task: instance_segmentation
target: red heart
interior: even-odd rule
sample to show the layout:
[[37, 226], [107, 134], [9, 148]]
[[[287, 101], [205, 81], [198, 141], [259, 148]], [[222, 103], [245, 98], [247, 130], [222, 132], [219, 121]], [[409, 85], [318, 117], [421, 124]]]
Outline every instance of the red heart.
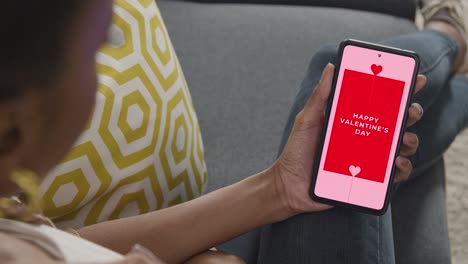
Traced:
[[384, 68], [380, 65], [373, 64], [371, 67], [371, 69], [374, 74], [374, 75], [378, 75], [383, 69]]

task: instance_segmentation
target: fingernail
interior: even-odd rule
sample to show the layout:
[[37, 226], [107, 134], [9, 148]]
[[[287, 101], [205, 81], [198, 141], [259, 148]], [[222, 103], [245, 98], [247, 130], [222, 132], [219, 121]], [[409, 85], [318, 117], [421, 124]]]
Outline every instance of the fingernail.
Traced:
[[419, 116], [422, 116], [424, 111], [421, 105], [417, 103], [414, 103], [413, 105], [416, 109], [417, 112]]
[[406, 167], [410, 167], [411, 166], [411, 162], [407, 159], [405, 159], [404, 163]]
[[153, 254], [146, 248], [138, 244], [136, 244], [136, 246], [135, 244], [131, 250], [131, 252], [135, 253], [139, 253], [144, 255], [148, 257], [151, 257]]
[[333, 66], [333, 64], [329, 63], [328, 62], [324, 69], [321, 76], [320, 82], [322, 82], [327, 76], [328, 78], [328, 75], [330, 71], [331, 66]]
[[131, 252], [136, 252], [140, 251], [142, 247], [138, 244], [136, 244], [132, 247]]

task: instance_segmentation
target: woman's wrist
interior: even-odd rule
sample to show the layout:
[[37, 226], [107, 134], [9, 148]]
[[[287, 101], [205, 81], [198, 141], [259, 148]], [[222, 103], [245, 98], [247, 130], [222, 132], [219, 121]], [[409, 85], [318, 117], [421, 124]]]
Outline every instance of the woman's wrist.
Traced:
[[293, 209], [288, 201], [285, 191], [284, 183], [282, 182], [282, 178], [280, 174], [280, 171], [276, 165], [273, 166], [255, 176], [259, 178], [262, 183], [263, 187], [263, 195], [259, 198], [264, 201], [264, 209], [270, 212], [269, 214], [269, 222], [275, 222], [282, 221], [299, 213]]

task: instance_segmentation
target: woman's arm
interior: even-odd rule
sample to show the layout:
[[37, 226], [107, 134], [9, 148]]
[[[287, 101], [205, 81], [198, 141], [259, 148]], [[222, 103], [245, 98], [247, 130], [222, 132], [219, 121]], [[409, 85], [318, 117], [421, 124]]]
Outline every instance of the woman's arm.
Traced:
[[121, 253], [128, 252], [134, 244], [141, 244], [169, 263], [179, 263], [198, 253], [222, 242], [242, 234], [262, 225], [285, 219], [289, 215], [287, 207], [281, 199], [277, 190], [274, 173], [272, 170], [267, 170], [235, 184], [213, 192], [194, 200], [169, 208], [144, 215], [102, 223], [84, 228], [79, 231], [82, 237], [90, 240]]
[[[260, 173], [237, 183], [188, 202], [162, 210], [139, 216], [102, 223], [84, 228], [79, 231], [80, 235], [85, 238], [121, 253], [125, 253], [135, 244], [141, 244], [169, 263], [179, 263], [186, 260], [192, 256], [222, 242], [233, 238], [260, 226], [285, 219], [299, 212], [323, 210], [330, 207], [317, 204], [310, 199], [308, 192], [313, 161], [323, 119], [323, 112], [330, 89], [334, 67], [329, 64], [322, 75], [322, 80], [302, 113], [298, 117], [298, 133], [292, 134], [291, 147], [296, 148], [290, 151], [293, 155], [282, 156], [283, 161]], [[292, 174], [291, 181], [292, 187], [288, 189], [284, 186], [285, 176], [292, 170], [300, 172], [301, 179]], [[303, 157], [296, 160], [297, 153]], [[291, 166], [295, 168], [283, 170]]]

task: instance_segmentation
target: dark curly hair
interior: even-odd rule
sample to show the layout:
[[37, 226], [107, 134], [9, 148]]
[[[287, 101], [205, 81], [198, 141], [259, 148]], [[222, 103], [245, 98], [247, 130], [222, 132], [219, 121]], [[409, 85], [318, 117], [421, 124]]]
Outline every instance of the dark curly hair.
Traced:
[[62, 64], [65, 50], [67, 35], [72, 22], [75, 17], [86, 0], [14, 0], [5, 1], [0, 9], [0, 101], [11, 99], [24, 94], [26, 87], [43, 87], [50, 83], [59, 72]]

